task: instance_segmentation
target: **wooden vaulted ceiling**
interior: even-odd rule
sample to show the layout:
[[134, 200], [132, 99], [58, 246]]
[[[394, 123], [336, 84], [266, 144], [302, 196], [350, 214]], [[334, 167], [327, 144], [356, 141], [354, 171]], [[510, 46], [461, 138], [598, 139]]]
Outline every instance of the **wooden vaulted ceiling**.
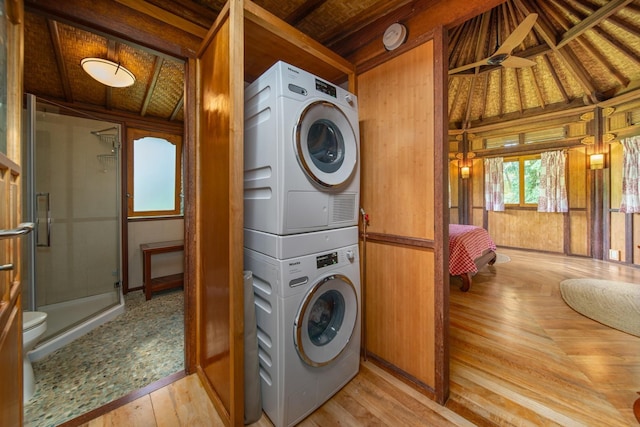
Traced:
[[[479, 124], [511, 119], [579, 105], [589, 105], [638, 88], [640, 84], [640, 0], [508, 0], [487, 12], [449, 29], [449, 115], [450, 129], [462, 130]], [[25, 29], [25, 91], [52, 102], [84, 110], [108, 112], [176, 123], [182, 122], [184, 115], [183, 102], [184, 60], [112, 37], [107, 32], [93, 29], [89, 23], [77, 25], [64, 20], [57, 20], [39, 10], [39, 6], [47, 1], [26, 0]], [[354, 3], [335, 0], [256, 0], [256, 4], [351, 61], [356, 49], [364, 43], [381, 37], [389, 21], [407, 22], [410, 15], [423, 11], [442, 0], [360, 0]], [[158, 25], [169, 24], [202, 39], [224, 5], [225, 0], [110, 0], [114, 6], [152, 15]], [[457, 72], [459, 68], [490, 56], [527, 15], [533, 13], [539, 15], [533, 28], [511, 54], [535, 61], [533, 67], [516, 69], [499, 66], [479, 66]], [[86, 75], [79, 64], [83, 57], [103, 57], [119, 62], [136, 75], [136, 83], [127, 89], [107, 88]]]
[[[449, 128], [461, 130], [488, 123], [513, 119], [577, 106], [592, 105], [618, 95], [636, 90], [640, 85], [640, 2], [628, 0], [510, 0], [450, 30], [449, 63]], [[535, 25], [520, 45], [513, 50], [512, 55], [532, 60], [535, 65], [523, 68], [510, 68], [497, 65], [476, 67], [465, 70], [465, 65], [490, 57], [502, 43], [528, 15], [534, 13], [538, 15]]]

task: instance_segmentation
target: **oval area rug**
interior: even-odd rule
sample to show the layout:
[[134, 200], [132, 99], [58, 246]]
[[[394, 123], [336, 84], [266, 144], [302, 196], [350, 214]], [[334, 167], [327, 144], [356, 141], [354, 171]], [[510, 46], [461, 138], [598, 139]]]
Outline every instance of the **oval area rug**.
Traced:
[[563, 299], [571, 308], [583, 315], [615, 329], [640, 337], [640, 284], [593, 279], [568, 279], [560, 282], [560, 288]]

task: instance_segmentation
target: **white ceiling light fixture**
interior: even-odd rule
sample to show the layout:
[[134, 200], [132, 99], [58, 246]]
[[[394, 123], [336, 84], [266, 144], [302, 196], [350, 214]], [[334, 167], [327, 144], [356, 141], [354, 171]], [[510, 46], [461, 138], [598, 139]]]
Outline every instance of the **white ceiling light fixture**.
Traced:
[[135, 83], [135, 78], [134, 74], [120, 64], [105, 59], [97, 58], [84, 58], [81, 62], [82, 68], [93, 78], [99, 82], [107, 86], [121, 88], [130, 86]]
[[386, 50], [391, 51], [396, 49], [406, 41], [408, 33], [406, 27], [402, 24], [398, 23], [394, 23], [388, 27], [383, 36], [383, 43]]

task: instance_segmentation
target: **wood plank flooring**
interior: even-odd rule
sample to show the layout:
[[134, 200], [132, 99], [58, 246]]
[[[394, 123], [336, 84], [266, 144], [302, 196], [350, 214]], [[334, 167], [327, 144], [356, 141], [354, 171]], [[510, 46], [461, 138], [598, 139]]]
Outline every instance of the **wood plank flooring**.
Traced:
[[[559, 292], [559, 282], [567, 278], [590, 277], [640, 284], [640, 269], [586, 259], [498, 249], [512, 261], [482, 269], [475, 277], [470, 291], [464, 294], [458, 290], [459, 283], [452, 279], [450, 300], [451, 340], [451, 396], [445, 407], [440, 406], [371, 362], [363, 362], [358, 376], [324, 405], [302, 422], [300, 426], [472, 426], [535, 426], [542, 425], [575, 426], [638, 426], [632, 408], [640, 390], [640, 338], [617, 331], [590, 320], [575, 312], [564, 303]], [[108, 413], [77, 426], [223, 426], [196, 375], [191, 375], [150, 393]], [[272, 426], [265, 415], [251, 427]]]
[[462, 294], [452, 282], [450, 298], [451, 370], [451, 394], [446, 406], [464, 415], [478, 425], [550, 425], [623, 426], [638, 425], [632, 409], [640, 387], [640, 338], [604, 326], [577, 313], [563, 302], [558, 283], [567, 278], [593, 278], [628, 282], [640, 285], [640, 270], [616, 264], [587, 259], [500, 249], [497, 251], [511, 257], [511, 262], [485, 267], [475, 276], [471, 291]]

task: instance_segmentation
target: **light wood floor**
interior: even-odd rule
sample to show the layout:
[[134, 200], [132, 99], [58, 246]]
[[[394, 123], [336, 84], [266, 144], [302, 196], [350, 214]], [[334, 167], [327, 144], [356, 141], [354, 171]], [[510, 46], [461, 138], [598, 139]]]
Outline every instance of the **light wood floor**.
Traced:
[[[558, 283], [566, 278], [592, 277], [640, 284], [640, 270], [600, 261], [498, 249], [511, 258], [510, 262], [485, 268], [478, 273], [469, 293], [459, 292], [457, 280], [452, 280], [450, 300], [451, 346], [451, 396], [445, 408], [440, 406], [370, 362], [364, 362], [357, 377], [323, 406], [302, 422], [301, 426], [370, 426], [374, 425], [403, 426], [477, 425], [484, 426], [533, 426], [544, 425], [629, 426], [638, 425], [631, 409], [640, 389], [640, 339], [599, 324], [576, 313], [561, 300]], [[222, 424], [196, 376], [191, 375], [141, 397], [127, 404], [80, 426], [216, 426]], [[251, 427], [272, 426], [264, 416]]]

